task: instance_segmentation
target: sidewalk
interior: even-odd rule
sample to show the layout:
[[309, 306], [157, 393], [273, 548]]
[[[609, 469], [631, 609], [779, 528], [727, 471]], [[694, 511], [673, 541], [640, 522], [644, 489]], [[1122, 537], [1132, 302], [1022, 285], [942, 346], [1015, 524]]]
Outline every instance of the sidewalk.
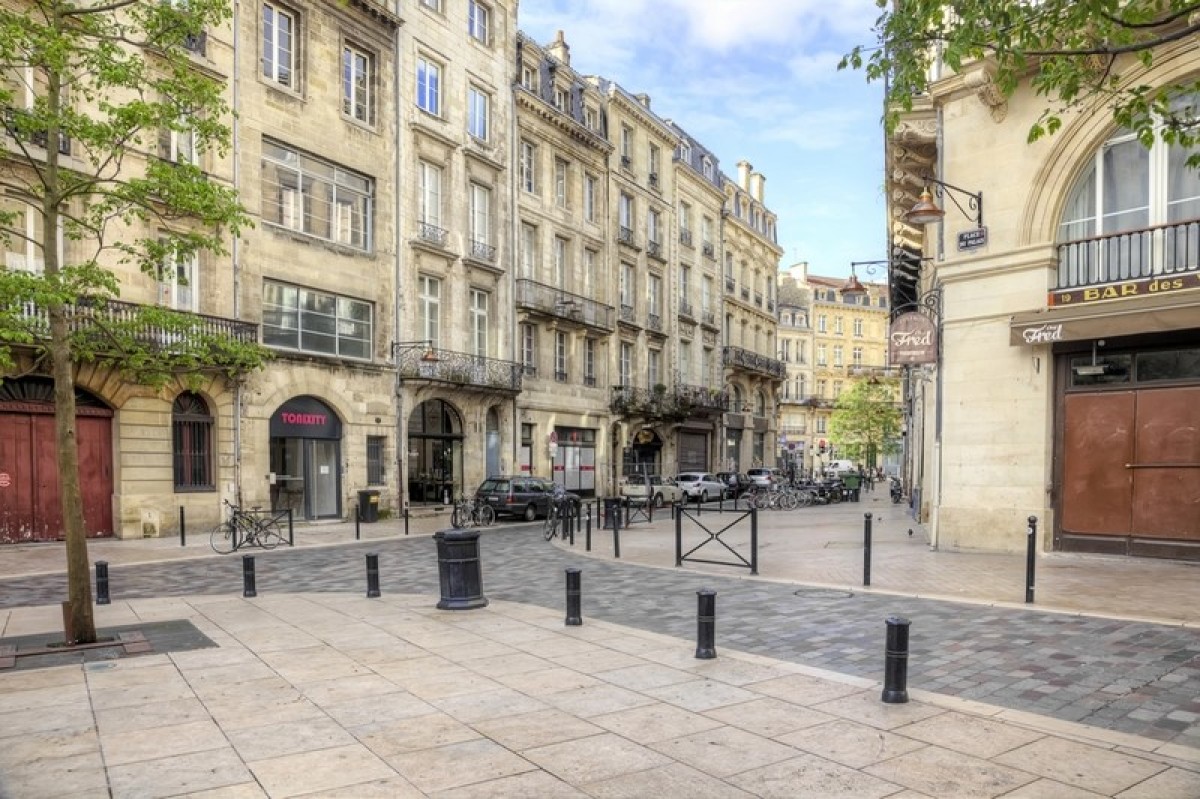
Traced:
[[[916, 691], [907, 704], [882, 704], [879, 683], [719, 648], [714, 660], [696, 660], [695, 643], [585, 618], [582, 627], [565, 627], [561, 612], [501, 601], [476, 611], [437, 611], [434, 597], [409, 595], [279, 594], [252, 599], [219, 596], [121, 601], [96, 608], [100, 627], [185, 619], [218, 648], [200, 648], [76, 665], [0, 672], [0, 795], [16, 799], [64, 796], [349, 797], [746, 797], [1104, 797], [1169, 799], [1200, 796], [1200, 750]], [[2, 611], [6, 636], [56, 631], [57, 607]]]

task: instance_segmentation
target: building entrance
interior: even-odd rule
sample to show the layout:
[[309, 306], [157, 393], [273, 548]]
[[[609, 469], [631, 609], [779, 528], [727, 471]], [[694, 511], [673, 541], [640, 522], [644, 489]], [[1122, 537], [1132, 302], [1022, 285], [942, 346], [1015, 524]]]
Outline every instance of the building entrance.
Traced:
[[330, 407], [313, 396], [301, 396], [290, 399], [277, 409], [270, 419], [271, 506], [273, 510], [292, 509], [295, 514], [306, 519], [341, 518], [340, 453], [341, 421]]

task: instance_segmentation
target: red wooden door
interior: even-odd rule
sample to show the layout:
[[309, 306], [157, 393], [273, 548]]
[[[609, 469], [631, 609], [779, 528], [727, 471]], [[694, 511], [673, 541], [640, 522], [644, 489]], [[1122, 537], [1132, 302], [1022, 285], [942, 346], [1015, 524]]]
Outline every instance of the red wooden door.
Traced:
[[34, 525], [35, 517], [34, 508], [36, 492], [32, 435], [33, 417], [25, 414], [0, 414], [0, 543], [36, 540]]
[[1130, 462], [1133, 484], [1132, 534], [1139, 537], [1200, 542], [1200, 387], [1140, 391], [1137, 402], [1135, 458]]
[[1136, 398], [1135, 392], [1108, 392], [1093, 394], [1069, 394], [1065, 398], [1064, 439], [1063, 446], [1062, 529], [1065, 534], [1102, 534], [1124, 536], [1130, 534], [1133, 492], [1131, 471], [1125, 467], [1132, 460], [1134, 440], [1134, 417]]

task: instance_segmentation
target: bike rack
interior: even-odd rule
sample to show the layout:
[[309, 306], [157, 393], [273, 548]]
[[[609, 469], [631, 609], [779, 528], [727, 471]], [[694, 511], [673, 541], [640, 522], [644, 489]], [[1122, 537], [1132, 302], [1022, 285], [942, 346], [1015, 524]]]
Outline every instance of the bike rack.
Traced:
[[[752, 507], [745, 511], [735, 511], [735, 519], [719, 529], [715, 530], [708, 527], [695, 514], [680, 505], [675, 516], [676, 564], [677, 568], [685, 561], [718, 565], [725, 565], [749, 569], [752, 575], [758, 575], [758, 530], [757, 509]], [[750, 521], [750, 559], [748, 560], [740, 553], [721, 538], [723, 534], [745, 521], [748, 516]], [[689, 519], [702, 531], [707, 534], [708, 538], [684, 553], [682, 544], [683, 520], [685, 516]], [[737, 562], [712, 560], [690, 556], [702, 548], [714, 542], [722, 546], [737, 559]], [[715, 516], [719, 519], [723, 517], [723, 512], [714, 514], [710, 511], [708, 518]]]

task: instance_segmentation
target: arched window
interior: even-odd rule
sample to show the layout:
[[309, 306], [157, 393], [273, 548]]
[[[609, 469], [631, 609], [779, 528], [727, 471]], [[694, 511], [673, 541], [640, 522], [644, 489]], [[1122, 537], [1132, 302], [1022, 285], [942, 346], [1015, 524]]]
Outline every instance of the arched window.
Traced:
[[203, 398], [193, 392], [184, 392], [175, 399], [172, 410], [174, 483], [176, 492], [197, 491], [210, 491], [215, 489], [213, 469], [212, 444], [213, 419]]
[[729, 410], [734, 413], [743, 413], [743, 397], [741, 389], [736, 385], [731, 385], [729, 393], [730, 401]]
[[[1095, 154], [1072, 188], [1059, 227], [1060, 254], [1058, 284], [1062, 288], [1141, 278], [1193, 267], [1200, 242], [1200, 172], [1185, 165], [1191, 151], [1177, 145], [1169, 145], [1158, 138], [1148, 150], [1131, 131], [1120, 129]], [[1185, 113], [1189, 103], [1178, 101], [1175, 107]]]
[[756, 401], [755, 412], [758, 417], [766, 416], [767, 406], [767, 401], [765, 392], [759, 390], [756, 395]]

